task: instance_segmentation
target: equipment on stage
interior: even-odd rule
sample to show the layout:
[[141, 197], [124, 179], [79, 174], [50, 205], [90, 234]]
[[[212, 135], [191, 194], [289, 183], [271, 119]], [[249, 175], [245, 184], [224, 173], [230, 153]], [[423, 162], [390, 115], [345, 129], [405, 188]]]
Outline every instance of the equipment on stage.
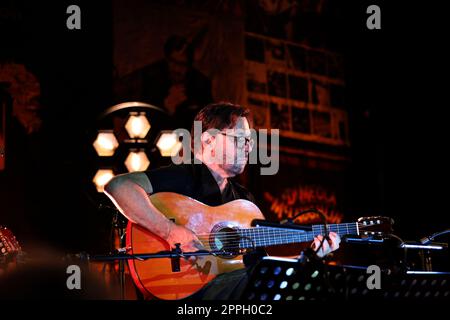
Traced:
[[16, 256], [21, 250], [21, 248], [16, 238], [12, 232], [7, 227], [0, 226], [0, 268], [13, 260]]
[[376, 266], [328, 265], [316, 259], [310, 259], [305, 263], [298, 260], [264, 257], [258, 265], [254, 268], [247, 286], [242, 295], [242, 300], [261, 301], [274, 301], [305, 300], [330, 301], [393, 300], [423, 299], [428, 300], [450, 300], [450, 272], [441, 272], [405, 270], [394, 272], [390, 269], [381, 269]]
[[[150, 199], [157, 209], [169, 219], [193, 231], [203, 244], [204, 250], [193, 252], [183, 252], [177, 243], [173, 249], [164, 239], [129, 221], [125, 234], [126, 240], [116, 254], [88, 256], [91, 261], [127, 261], [133, 281], [145, 298], [180, 299], [193, 295], [218, 275], [244, 267], [244, 254], [256, 252], [258, 248], [284, 244], [310, 242], [319, 234], [325, 235], [332, 231], [338, 233], [342, 237], [341, 249], [333, 253], [332, 264], [318, 258], [312, 249], [304, 250], [298, 259], [289, 259], [257, 256], [258, 260], [249, 277], [248, 285], [243, 294], [242, 299], [261, 301], [268, 300], [312, 300], [341, 299], [348, 300], [372, 298], [389, 299], [406, 299], [410, 298], [445, 299], [449, 298], [450, 272], [450, 258], [447, 244], [431, 241], [447, 232], [439, 232], [427, 237], [428, 241], [404, 241], [394, 234], [392, 229], [393, 219], [385, 217], [366, 217], [352, 223], [314, 225], [310, 226], [298, 225], [291, 222], [281, 223], [266, 221], [256, 205], [246, 200], [236, 200], [220, 206], [210, 207], [188, 197], [174, 193], [162, 192], [151, 195]], [[379, 269], [382, 289], [368, 288], [369, 268]]]
[[423, 244], [427, 244], [433, 241], [435, 240], [433, 239], [440, 237], [444, 235], [450, 234], [450, 229], [446, 229], [446, 230], [441, 231], [433, 234], [433, 235], [422, 238], [420, 241]]
[[20, 252], [21, 248], [16, 238], [12, 232], [12, 231], [5, 227], [1, 226], [0, 227], [0, 256], [4, 257], [14, 255]]
[[[232, 271], [244, 267], [242, 255], [256, 248], [283, 244], [309, 242], [313, 240], [315, 236], [333, 231], [342, 236], [352, 234], [366, 237], [381, 236], [392, 231], [392, 222], [390, 218], [382, 217], [361, 218], [357, 222], [351, 223], [320, 225], [314, 225], [307, 230], [299, 228], [295, 225], [289, 226], [275, 224], [262, 226], [263, 215], [256, 205], [249, 201], [240, 199], [220, 206], [211, 207], [185, 196], [167, 192], [162, 192], [151, 195], [150, 199], [157, 209], [177, 224], [185, 226], [195, 233], [206, 248], [198, 252], [184, 253], [178, 247], [172, 250], [167, 242], [149, 231], [133, 223], [128, 224], [126, 235], [126, 253], [112, 258], [129, 259], [130, 272], [136, 285], [146, 297], [155, 297], [163, 299], [181, 299], [193, 294], [221, 273]], [[251, 222], [255, 218], [259, 225], [251, 228]], [[185, 258], [196, 255], [195, 261], [180, 258]]]

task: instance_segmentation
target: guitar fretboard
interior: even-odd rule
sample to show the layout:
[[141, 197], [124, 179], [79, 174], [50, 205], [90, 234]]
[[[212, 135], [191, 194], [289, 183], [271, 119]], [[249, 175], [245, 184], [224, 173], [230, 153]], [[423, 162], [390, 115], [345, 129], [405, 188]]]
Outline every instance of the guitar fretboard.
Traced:
[[[295, 243], [308, 242], [313, 240], [315, 236], [325, 234], [325, 225], [312, 225], [312, 231], [276, 228], [268, 227], [258, 227], [246, 229], [239, 229], [238, 233], [241, 238], [239, 244], [239, 248], [245, 249], [247, 248], [262, 247], [276, 245]], [[353, 223], [333, 224], [327, 224], [327, 232], [334, 232], [341, 236], [352, 234], [359, 235], [358, 222]]]

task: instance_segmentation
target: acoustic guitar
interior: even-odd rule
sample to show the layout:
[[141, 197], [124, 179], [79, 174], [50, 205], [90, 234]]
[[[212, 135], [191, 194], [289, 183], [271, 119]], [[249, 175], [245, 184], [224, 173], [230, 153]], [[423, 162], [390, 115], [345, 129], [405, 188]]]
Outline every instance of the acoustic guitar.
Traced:
[[[250, 227], [253, 219], [264, 219], [263, 215], [259, 209], [254, 203], [242, 199], [233, 201], [219, 206], [211, 207], [193, 199], [179, 194], [167, 192], [161, 192], [150, 196], [151, 202], [169, 219], [193, 231], [199, 238], [206, 250], [215, 252], [215, 254], [199, 257], [195, 259], [180, 259], [180, 267], [178, 272], [173, 272], [171, 258], [159, 258], [143, 260], [133, 259], [128, 260], [131, 275], [135, 283], [146, 298], [155, 298], [171, 300], [186, 298], [196, 292], [221, 273], [232, 271], [244, 267], [242, 255], [250, 250], [260, 247], [312, 241], [318, 234], [325, 234], [324, 225], [313, 225], [311, 231], [292, 229], [284, 229], [269, 227]], [[154, 253], [171, 250], [170, 246], [165, 240], [136, 224], [129, 222], [127, 227], [126, 238], [127, 253], [132, 254]], [[386, 217], [359, 218], [355, 223], [331, 224], [327, 225], [327, 230], [335, 232], [341, 236], [348, 235], [379, 235], [391, 229], [391, 219]]]

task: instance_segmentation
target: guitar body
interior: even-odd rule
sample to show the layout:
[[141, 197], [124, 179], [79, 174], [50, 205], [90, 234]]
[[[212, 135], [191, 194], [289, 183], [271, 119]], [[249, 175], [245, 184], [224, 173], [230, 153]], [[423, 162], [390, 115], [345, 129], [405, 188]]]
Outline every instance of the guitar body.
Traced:
[[[232, 271], [243, 267], [242, 255], [232, 256], [209, 256], [196, 257], [195, 261], [189, 261], [183, 258], [180, 259], [180, 272], [172, 272], [171, 258], [159, 258], [142, 261], [135, 259], [129, 259], [130, 272], [135, 283], [146, 298], [155, 298], [172, 300], [185, 298], [196, 292], [221, 273]], [[198, 235], [205, 235], [235, 228], [250, 228], [250, 224], [253, 219], [264, 219], [263, 215], [257, 206], [248, 200], [236, 200], [220, 206], [212, 207], [205, 205], [200, 202], [188, 197], [174, 193], [162, 192], [150, 196], [151, 201], [168, 219], [172, 219], [176, 224], [184, 226]], [[150, 253], [171, 250], [170, 246], [166, 241], [147, 230], [131, 222], [127, 226], [127, 246], [129, 254]], [[214, 239], [201, 237], [202, 242], [207, 250], [214, 250]]]

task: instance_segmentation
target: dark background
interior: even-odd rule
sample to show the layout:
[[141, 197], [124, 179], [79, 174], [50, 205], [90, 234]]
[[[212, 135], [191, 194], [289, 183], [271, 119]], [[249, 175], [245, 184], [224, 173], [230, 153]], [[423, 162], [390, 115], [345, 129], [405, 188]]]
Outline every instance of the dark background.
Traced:
[[[341, 10], [344, 17], [337, 22], [330, 20], [326, 29], [334, 43], [345, 54], [351, 141], [351, 168], [347, 178], [350, 216], [360, 213], [388, 215], [396, 219], [396, 233], [407, 239], [418, 239], [433, 232], [448, 228], [450, 218], [447, 212], [448, 170], [446, 109], [448, 104], [447, 74], [449, 68], [445, 11], [438, 1], [413, 3], [407, 1], [345, 1]], [[112, 95], [113, 64], [112, 5], [105, 1], [57, 1], [3, 1], [1, 6], [0, 53], [2, 61], [13, 61], [26, 64], [40, 79], [44, 111], [45, 129], [36, 143], [37, 151], [17, 147], [16, 154], [23, 154], [24, 166], [16, 166], [20, 179], [5, 173], [0, 173], [0, 180], [3, 196], [12, 199], [7, 193], [12, 179], [23, 187], [23, 194], [15, 195], [18, 206], [0, 204], [0, 223], [16, 228], [19, 237], [46, 241], [67, 251], [91, 250], [105, 251], [110, 221], [109, 213], [98, 210], [96, 199], [89, 196], [91, 185], [90, 164], [86, 155], [93, 151], [85, 134], [92, 126], [98, 114], [113, 104]], [[380, 5], [382, 14], [382, 30], [368, 30], [366, 26], [366, 7], [372, 4]], [[67, 30], [66, 25], [66, 7], [74, 3], [81, 7], [82, 30]], [[21, 206], [25, 219], [33, 222], [27, 230], [18, 218]], [[256, 185], [258, 181], [249, 181], [249, 189]]]

